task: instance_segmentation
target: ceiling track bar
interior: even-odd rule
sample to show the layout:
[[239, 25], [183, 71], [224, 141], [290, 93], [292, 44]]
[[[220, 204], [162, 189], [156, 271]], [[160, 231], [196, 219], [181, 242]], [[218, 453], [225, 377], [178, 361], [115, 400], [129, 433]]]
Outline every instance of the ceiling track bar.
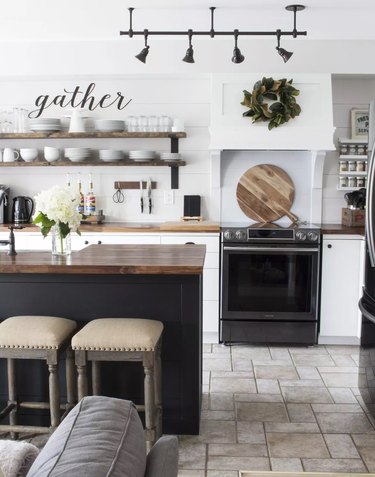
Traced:
[[[147, 35], [150, 36], [189, 36], [189, 31], [152, 31], [148, 30]], [[277, 36], [277, 31], [258, 31], [260, 32], [252, 31], [238, 31], [238, 36]], [[308, 32], [304, 31], [280, 31], [280, 36], [306, 36]], [[129, 37], [138, 36], [145, 36], [144, 30], [138, 31], [128, 30], [130, 31], [120, 31], [120, 35], [128, 35]], [[233, 36], [235, 32], [231, 31], [215, 31], [213, 36]], [[211, 31], [192, 31], [193, 36], [212, 36]]]

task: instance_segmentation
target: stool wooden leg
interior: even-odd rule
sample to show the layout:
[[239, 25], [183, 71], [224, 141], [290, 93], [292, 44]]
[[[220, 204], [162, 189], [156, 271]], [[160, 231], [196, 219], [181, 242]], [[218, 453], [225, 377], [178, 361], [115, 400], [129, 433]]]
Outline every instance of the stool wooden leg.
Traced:
[[160, 342], [155, 350], [155, 405], [157, 414], [156, 419], [156, 440], [162, 435], [162, 374], [161, 351], [161, 344]]
[[79, 401], [84, 397], [88, 395], [87, 371], [86, 366], [87, 368], [86, 359], [86, 351], [75, 350], [75, 361], [77, 369], [78, 375], [78, 399]]
[[[8, 390], [8, 405], [13, 404], [16, 406], [10, 411], [9, 418], [9, 423], [12, 427], [12, 425], [17, 425], [17, 395], [16, 376], [15, 363], [15, 359], [8, 358], [7, 361]], [[12, 432], [10, 434], [12, 439], [18, 439], [18, 433]]]
[[100, 366], [100, 362], [98, 361], [92, 361], [92, 383], [93, 395], [100, 395], [101, 393], [101, 385]]
[[48, 364], [49, 376], [49, 391], [50, 407], [51, 425], [52, 429], [56, 428], [60, 422], [60, 397], [58, 377], [58, 368], [57, 364]]
[[144, 355], [143, 364], [145, 376], [144, 381], [145, 414], [146, 439], [147, 441], [147, 450], [149, 451], [155, 441], [155, 396], [154, 373], [154, 352], [145, 352]]
[[77, 390], [77, 384], [76, 386], [77, 381], [75, 375], [75, 368], [74, 364], [73, 351], [69, 346], [66, 350], [66, 376], [67, 398], [67, 409], [72, 408], [76, 402]]

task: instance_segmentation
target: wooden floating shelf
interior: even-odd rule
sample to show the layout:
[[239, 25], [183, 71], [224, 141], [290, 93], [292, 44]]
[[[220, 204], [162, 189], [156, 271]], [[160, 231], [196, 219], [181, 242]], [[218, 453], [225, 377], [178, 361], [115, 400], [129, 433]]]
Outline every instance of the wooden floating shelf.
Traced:
[[175, 139], [186, 138], [186, 132], [129, 132], [123, 131], [121, 132], [88, 132], [80, 133], [58, 132], [44, 132], [12, 133], [0, 133], [0, 139], [46, 139], [50, 138], [57, 139], [59, 138], [64, 139], [71, 139], [88, 138], [92, 139], [99, 138], [168, 138]]
[[0, 167], [29, 167], [52, 166], [56, 167], [61, 166], [106, 166], [138, 166], [142, 167], [147, 166], [156, 166], [160, 167], [164, 166], [175, 167], [186, 166], [186, 161], [181, 161], [176, 162], [170, 161], [157, 161], [157, 160], [145, 162], [139, 162], [115, 161], [111, 162], [101, 161], [85, 161], [79, 162], [63, 161], [59, 160], [52, 163], [46, 161], [30, 162], [17, 161], [9, 162], [0, 162]]

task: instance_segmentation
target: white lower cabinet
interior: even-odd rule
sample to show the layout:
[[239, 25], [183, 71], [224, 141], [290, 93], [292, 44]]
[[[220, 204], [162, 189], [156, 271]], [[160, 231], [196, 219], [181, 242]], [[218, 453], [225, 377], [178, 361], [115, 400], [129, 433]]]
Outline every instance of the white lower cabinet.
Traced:
[[175, 233], [163, 233], [161, 236], [161, 244], [180, 244], [193, 243], [206, 245], [206, 254], [203, 275], [203, 332], [208, 333], [218, 333], [219, 321], [219, 253], [220, 248], [219, 233], [212, 233], [208, 234], [202, 233], [187, 234]]
[[357, 235], [324, 235], [322, 245], [321, 301], [320, 314], [320, 325], [319, 344], [356, 344], [360, 341], [361, 317], [358, 306], [358, 302], [362, 292], [364, 273], [364, 237]]

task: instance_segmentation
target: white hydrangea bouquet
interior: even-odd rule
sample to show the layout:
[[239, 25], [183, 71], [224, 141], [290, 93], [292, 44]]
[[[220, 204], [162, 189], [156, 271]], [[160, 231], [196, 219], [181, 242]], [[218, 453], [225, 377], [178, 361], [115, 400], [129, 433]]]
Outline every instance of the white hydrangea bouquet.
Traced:
[[70, 233], [75, 232], [80, 236], [79, 225], [83, 215], [77, 210], [80, 200], [80, 196], [78, 192], [73, 191], [71, 187], [55, 185], [49, 189], [41, 192], [35, 196], [35, 213], [33, 217], [33, 223], [37, 225], [41, 228], [41, 232], [44, 238], [52, 231], [52, 238], [53, 242], [52, 247], [52, 252], [62, 256], [70, 252], [70, 240], [68, 244], [63, 241], [70, 237]]

